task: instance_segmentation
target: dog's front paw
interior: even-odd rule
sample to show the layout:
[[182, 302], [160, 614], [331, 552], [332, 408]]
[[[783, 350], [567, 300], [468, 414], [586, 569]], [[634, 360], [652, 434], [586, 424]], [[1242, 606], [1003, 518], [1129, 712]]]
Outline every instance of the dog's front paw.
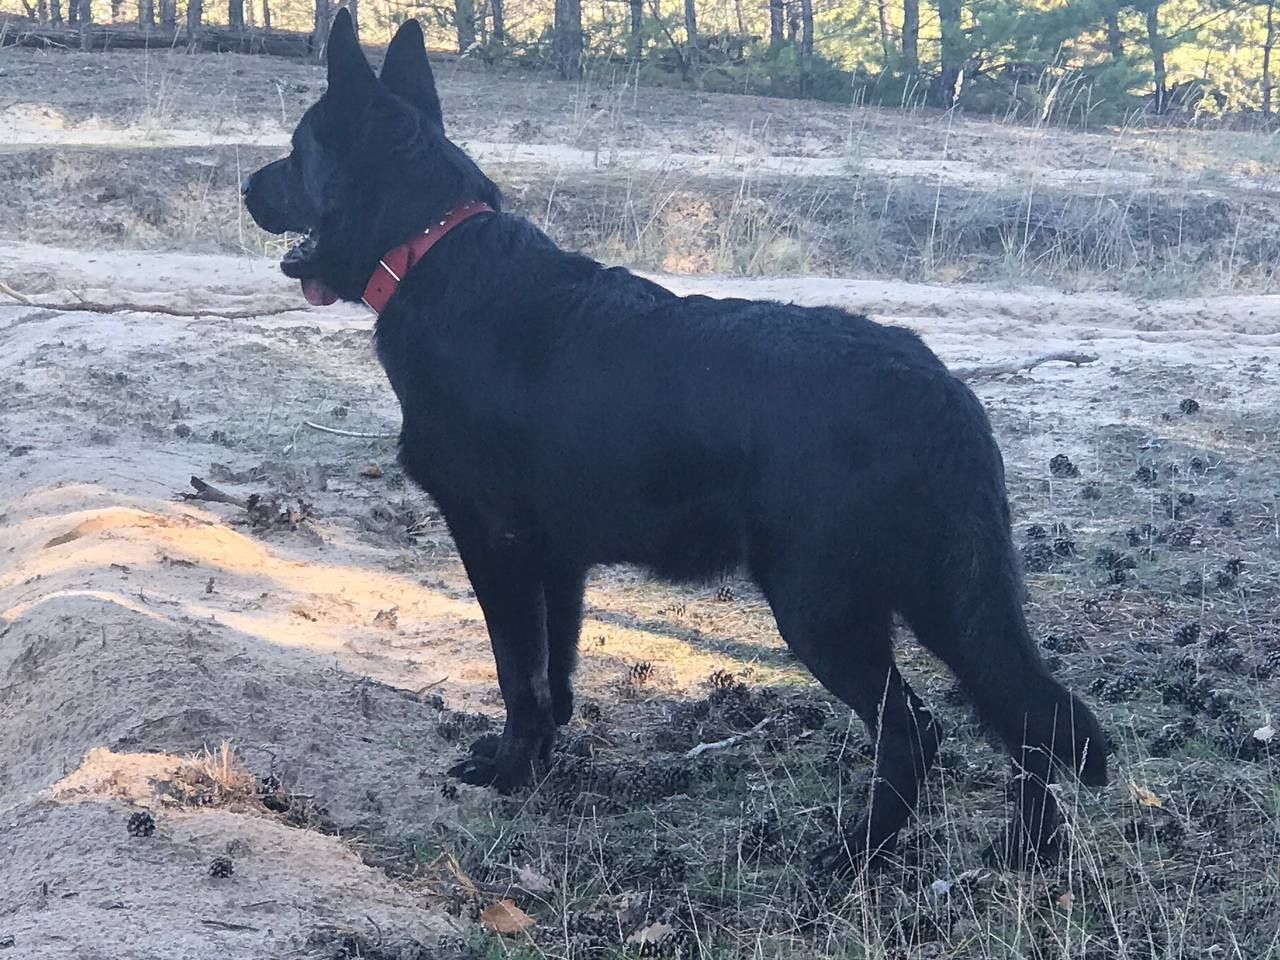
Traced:
[[494, 756], [472, 754], [449, 769], [448, 775], [471, 785], [495, 788], [499, 793], [508, 794], [526, 785], [532, 778], [533, 768], [531, 760], [507, 757], [499, 750]]
[[493, 785], [496, 769], [491, 759], [469, 757], [449, 768], [447, 772], [449, 776], [475, 786], [489, 787]]
[[491, 761], [495, 759], [499, 752], [502, 741], [501, 734], [486, 734], [473, 741], [468, 750], [470, 757]]
[[553, 688], [552, 695], [552, 712], [554, 721], [557, 727], [567, 725], [572, 718], [574, 710], [574, 697], [572, 689], [567, 687]]

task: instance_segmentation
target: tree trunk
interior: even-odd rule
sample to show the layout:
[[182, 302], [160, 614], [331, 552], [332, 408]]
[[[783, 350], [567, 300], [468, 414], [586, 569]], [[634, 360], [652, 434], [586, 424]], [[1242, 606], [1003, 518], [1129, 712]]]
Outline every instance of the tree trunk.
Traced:
[[63, 17], [61, 0], [49, 0], [50, 6], [50, 22], [55, 25], [63, 23]]
[[47, 0], [37, 0], [37, 19], [40, 24], [47, 24], [49, 21], [49, 12]]
[[919, 15], [919, 0], [904, 0], [902, 38], [903, 69], [908, 74], [916, 74], [919, 69], [918, 44], [920, 20]]
[[684, 12], [686, 36], [687, 58], [692, 61], [698, 59], [699, 49], [699, 42], [697, 21], [696, 0], [684, 0]]
[[202, 27], [203, 13], [203, 0], [188, 0], [186, 15], [186, 21], [188, 38], [192, 40], [200, 33]]
[[788, 42], [795, 44], [798, 38], [800, 30], [800, 17], [796, 11], [796, 0], [791, 0], [787, 5], [787, 24]]
[[330, 29], [330, 16], [328, 0], [315, 0], [315, 12], [313, 50], [315, 56], [318, 61], [323, 63]]
[[784, 0], [769, 0], [770, 22], [770, 52], [776, 52], [782, 45], [784, 41]]
[[454, 8], [455, 16], [456, 35], [459, 54], [465, 53], [472, 47], [476, 40], [476, 17], [474, 0], [455, 0]]
[[79, 14], [79, 0], [68, 0], [67, 7], [67, 21], [68, 25], [77, 25]]
[[1119, 24], [1118, 9], [1112, 8], [1106, 15], [1107, 40], [1110, 56], [1113, 61], [1118, 61], [1124, 58], [1123, 38]]
[[581, 8], [581, 0], [555, 0], [555, 16], [553, 38], [553, 60], [561, 77], [565, 79], [575, 79], [581, 76], [582, 68], [583, 40]]
[[262, 21], [263, 29], [269, 31], [272, 27], [270, 0], [261, 0], [262, 12]]
[[111, 0], [110, 6], [111, 10], [111, 16], [113, 23], [119, 19], [122, 4], [122, 0]]
[[801, 95], [806, 96], [810, 93], [812, 61], [813, 55], [814, 29], [812, 0], [801, 0], [802, 35], [801, 50], [801, 76], [800, 81]]
[[500, 45], [505, 44], [505, 19], [504, 0], [491, 0], [492, 38], [495, 44]]
[[1262, 110], [1264, 118], [1270, 120], [1272, 108], [1272, 91], [1271, 60], [1275, 37], [1274, 24], [1274, 0], [1268, 0], [1266, 18], [1266, 31], [1263, 49], [1262, 78]]
[[1164, 41], [1160, 34], [1159, 19], [1159, 0], [1154, 0], [1145, 12], [1148, 37], [1151, 52], [1154, 75], [1155, 97], [1155, 105], [1157, 114], [1163, 114], [1166, 108], [1167, 86], [1167, 78], [1164, 54]]
[[80, 39], [80, 46], [82, 50], [89, 50], [91, 35], [89, 29], [93, 22], [92, 5], [92, 0], [71, 0], [72, 4], [79, 9]]
[[231, 28], [236, 29], [243, 29], [245, 25], [244, 14], [244, 0], [228, 0], [228, 23]]
[[176, 28], [177, 18], [177, 5], [176, 0], [161, 0], [161, 25], [168, 30], [172, 30]]
[[630, 12], [629, 59], [634, 63], [638, 63], [643, 56], [644, 40], [643, 32], [644, 26], [644, 15], [643, 0], [629, 0]]
[[745, 38], [747, 34], [742, 6], [742, 0], [734, 0], [734, 5], [738, 32], [739, 36]]
[[963, 38], [961, 34], [961, 0], [938, 0], [938, 6], [941, 36], [941, 70], [938, 102], [948, 108], [954, 104], [963, 65]]
[[145, 31], [154, 28], [155, 24], [153, 0], [138, 0], [138, 20], [139, 24]]
[[887, 69], [893, 60], [894, 46], [888, 0], [877, 0], [878, 29], [882, 52], [882, 67]]

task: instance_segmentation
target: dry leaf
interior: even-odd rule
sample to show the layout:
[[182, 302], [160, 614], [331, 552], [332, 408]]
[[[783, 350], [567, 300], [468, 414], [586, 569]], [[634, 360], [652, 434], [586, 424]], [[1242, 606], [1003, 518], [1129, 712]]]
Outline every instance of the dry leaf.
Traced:
[[530, 865], [518, 867], [516, 874], [518, 883], [521, 888], [531, 893], [550, 893], [553, 888], [551, 881]]
[[1143, 806], [1150, 807], [1159, 808], [1163, 807], [1163, 800], [1150, 790], [1131, 781], [1129, 785], [1131, 792], [1136, 800]]
[[1072, 907], [1074, 902], [1074, 896], [1070, 891], [1064, 893], [1056, 899], [1056, 903], [1059, 908], [1069, 911]]
[[504, 899], [484, 909], [480, 915], [481, 924], [488, 931], [504, 935], [514, 935], [522, 932], [537, 924], [536, 920], [522, 910], [511, 899]]
[[644, 945], [658, 945], [674, 934], [674, 929], [671, 925], [664, 923], [653, 923], [632, 933], [627, 939], [627, 944]]
[[370, 463], [361, 468], [361, 475], [367, 478], [379, 478], [383, 476], [384, 471], [380, 466], [374, 463]]
[[1252, 733], [1253, 738], [1264, 743], [1269, 743], [1274, 739], [1276, 731], [1271, 724], [1267, 724]]

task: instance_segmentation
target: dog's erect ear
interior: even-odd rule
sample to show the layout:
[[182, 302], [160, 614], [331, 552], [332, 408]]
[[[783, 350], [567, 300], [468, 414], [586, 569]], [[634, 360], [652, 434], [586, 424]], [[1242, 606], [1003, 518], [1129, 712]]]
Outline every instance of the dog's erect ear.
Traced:
[[339, 10], [331, 26], [326, 53], [328, 89], [332, 96], [362, 102], [372, 89], [375, 78], [372, 69], [360, 47], [349, 11], [344, 8]]
[[442, 113], [433, 75], [426, 53], [424, 36], [417, 20], [411, 19], [403, 23], [389, 45], [381, 72], [381, 80], [387, 88], [413, 105], [433, 124], [443, 130]]

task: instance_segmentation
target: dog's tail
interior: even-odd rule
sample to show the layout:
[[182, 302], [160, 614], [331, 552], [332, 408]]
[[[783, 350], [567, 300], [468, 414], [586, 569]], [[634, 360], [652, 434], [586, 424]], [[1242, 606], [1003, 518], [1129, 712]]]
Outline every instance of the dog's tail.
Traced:
[[950, 441], [942, 459], [953, 461], [936, 473], [934, 521], [943, 532], [942, 548], [931, 552], [927, 580], [917, 581], [904, 615], [920, 642], [950, 666], [982, 719], [1001, 737], [1015, 758], [1023, 758], [1028, 750], [1045, 754], [1076, 773], [1085, 784], [1101, 785], [1107, 780], [1107, 744], [1102, 729], [1090, 709], [1049, 673], [1031, 636], [1024, 616], [1021, 562], [1012, 542], [1002, 459], [981, 406], [969, 390], [957, 383], [950, 408], [937, 428], [949, 431]]

